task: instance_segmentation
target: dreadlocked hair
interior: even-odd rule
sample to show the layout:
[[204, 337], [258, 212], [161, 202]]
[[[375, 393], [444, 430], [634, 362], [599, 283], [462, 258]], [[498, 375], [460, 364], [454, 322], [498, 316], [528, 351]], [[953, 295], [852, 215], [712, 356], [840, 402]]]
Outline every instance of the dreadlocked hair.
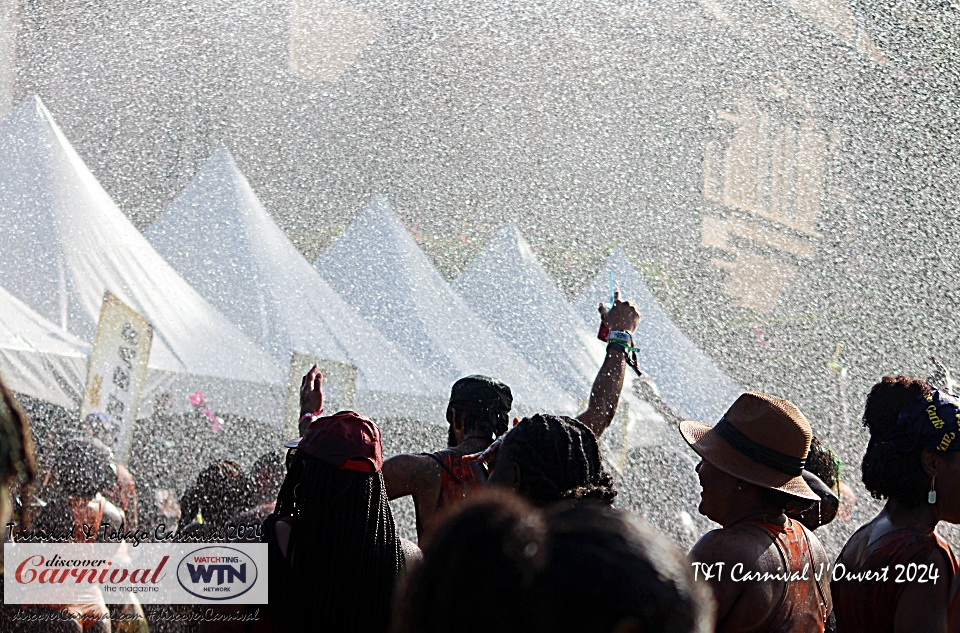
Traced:
[[905, 453], [900, 452], [892, 445], [883, 441], [898, 427], [899, 413], [903, 406], [916, 398], [932, 394], [932, 389], [925, 381], [905, 376], [886, 376], [873, 387], [867, 399], [863, 417], [863, 426], [869, 428], [871, 439], [862, 461], [862, 481], [873, 497], [881, 500], [887, 498], [895, 500], [906, 508], [916, 508], [925, 502], [930, 485], [930, 481], [923, 468], [921, 461], [922, 448], [917, 448]]
[[511, 445], [510, 455], [521, 470], [521, 493], [537, 506], [545, 506], [562, 500], [581, 501], [590, 499], [610, 506], [617, 495], [612, 478], [603, 468], [598, 442], [593, 432], [579, 421], [568, 417], [538, 414], [529, 418], [525, 418], [505, 436], [503, 449]]
[[249, 502], [252, 488], [250, 479], [241, 466], [233, 460], [225, 459], [213, 463], [198, 474], [195, 484], [187, 489], [180, 501], [181, 509], [181, 527], [190, 524], [199, 513], [203, 516], [204, 524], [220, 528], [234, 515], [246, 509]]
[[275, 596], [283, 606], [286, 630], [330, 630], [386, 631], [389, 621], [394, 585], [404, 565], [400, 542], [386, 494], [382, 474], [339, 469], [298, 451], [279, 493], [276, 516], [295, 516], [287, 557], [291, 572], [284, 584], [288, 589], [283, 596]]

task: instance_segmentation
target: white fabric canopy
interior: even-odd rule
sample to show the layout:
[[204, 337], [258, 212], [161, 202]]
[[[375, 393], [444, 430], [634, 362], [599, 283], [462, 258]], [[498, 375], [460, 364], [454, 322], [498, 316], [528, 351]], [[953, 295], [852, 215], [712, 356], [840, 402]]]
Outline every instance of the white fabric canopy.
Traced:
[[[495, 334], [512, 345], [525, 360], [552, 380], [579, 402], [588, 397], [593, 380], [604, 357], [604, 346], [595, 336], [587, 333], [582, 320], [569, 305], [520, 233], [511, 225], [504, 225], [463, 272], [453, 287], [470, 307]], [[594, 322], [599, 323], [599, 316], [595, 314]]]
[[357, 366], [357, 389], [367, 415], [409, 417], [421, 414], [428, 400], [435, 408], [444, 399], [446, 388], [439, 379], [409, 360], [394, 344], [382, 337], [371, 337], [357, 312], [347, 305], [307, 261], [274, 222], [225, 147], [214, 152], [187, 186], [144, 234], [154, 248], [198, 292], [281, 364], [288, 364], [294, 351]]
[[[194, 387], [206, 389], [210, 404], [220, 411], [276, 419], [281, 408], [286, 373], [174, 272], [121, 212], [70, 145], [38, 97], [30, 97], [0, 124], [0, 257], [4, 287], [44, 318], [86, 341], [93, 341], [105, 290], [109, 290], [148, 319], [155, 329], [150, 365], [155, 371], [147, 389], [170, 391], [176, 411], [187, 408], [186, 393]], [[141, 402], [148, 410], [153, 401], [148, 390]]]
[[0, 375], [9, 388], [17, 392], [73, 410], [78, 409], [83, 395], [87, 363], [92, 347], [77, 337], [63, 330], [34, 312], [4, 289], [0, 288]]
[[376, 197], [316, 263], [316, 267], [340, 295], [364, 299], [363, 313], [380, 335], [394, 341], [419, 363], [438, 375], [449, 385], [459, 378], [471, 374], [482, 374], [499, 378], [511, 387], [518, 413], [531, 413], [535, 411], [570, 413], [576, 409], [576, 402], [563, 390], [527, 363], [508, 345], [496, 337], [449, 286], [432, 265], [383, 198]]
[[[463, 272], [453, 287], [494, 333], [511, 343], [516, 351], [528, 362], [565, 389], [585, 409], [592, 385], [605, 356], [605, 345], [595, 337], [600, 317], [595, 307], [592, 320], [593, 332], [587, 331], [581, 318], [568, 303], [519, 231], [511, 225], [504, 225]], [[629, 403], [630, 427], [628, 435], [624, 436], [622, 430], [614, 431], [632, 443], [639, 443], [659, 431], [664, 421], [651, 405], [637, 398], [632, 391], [632, 373], [628, 369], [621, 401]], [[651, 434], [650, 427], [657, 429]]]
[[640, 368], [652, 377], [662, 396], [685, 418], [709, 423], [716, 422], [742, 392], [741, 388], [710, 359], [679, 329], [662, 308], [628, 260], [623, 250], [618, 248], [574, 303], [574, 307], [587, 323], [595, 323], [598, 302], [609, 302], [610, 273], [612, 269], [614, 285], [620, 290], [621, 297], [637, 305], [642, 317], [640, 324], [635, 333], [634, 345], [640, 349], [637, 355]]

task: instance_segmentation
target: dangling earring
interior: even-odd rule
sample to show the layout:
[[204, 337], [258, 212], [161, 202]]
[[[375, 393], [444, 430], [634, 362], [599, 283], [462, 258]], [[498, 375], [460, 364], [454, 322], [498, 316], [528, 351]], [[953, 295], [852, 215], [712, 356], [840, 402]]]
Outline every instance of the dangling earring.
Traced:
[[931, 481], [931, 486], [930, 490], [928, 494], [928, 504], [932, 505], [936, 503], [937, 499], [937, 494], [935, 488], [935, 479], [936, 475], [934, 474]]
[[741, 492], [745, 489], [744, 488], [742, 483], [738, 483], [737, 486], [738, 491], [742, 491]]

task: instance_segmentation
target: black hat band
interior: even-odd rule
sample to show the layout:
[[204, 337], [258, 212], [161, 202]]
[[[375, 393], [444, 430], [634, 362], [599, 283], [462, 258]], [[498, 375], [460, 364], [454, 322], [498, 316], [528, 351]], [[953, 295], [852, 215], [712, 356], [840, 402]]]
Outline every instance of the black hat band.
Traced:
[[805, 458], [799, 458], [782, 453], [751, 440], [731, 423], [724, 416], [714, 428], [718, 435], [725, 440], [736, 450], [753, 461], [787, 475], [796, 477], [801, 475], [805, 465]]

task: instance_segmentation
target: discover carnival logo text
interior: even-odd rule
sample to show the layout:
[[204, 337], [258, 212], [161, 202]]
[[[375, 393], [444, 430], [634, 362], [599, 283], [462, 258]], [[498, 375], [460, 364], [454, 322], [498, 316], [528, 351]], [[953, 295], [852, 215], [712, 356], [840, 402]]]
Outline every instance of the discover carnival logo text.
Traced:
[[267, 603], [267, 549], [265, 544], [256, 543], [220, 544], [143, 544], [135, 548], [125, 544], [8, 544], [4, 545], [4, 604], [67, 604], [84, 603], [99, 593], [108, 604], [123, 604], [130, 593], [135, 593], [142, 604], [199, 604], [217, 602], [244, 604]]

